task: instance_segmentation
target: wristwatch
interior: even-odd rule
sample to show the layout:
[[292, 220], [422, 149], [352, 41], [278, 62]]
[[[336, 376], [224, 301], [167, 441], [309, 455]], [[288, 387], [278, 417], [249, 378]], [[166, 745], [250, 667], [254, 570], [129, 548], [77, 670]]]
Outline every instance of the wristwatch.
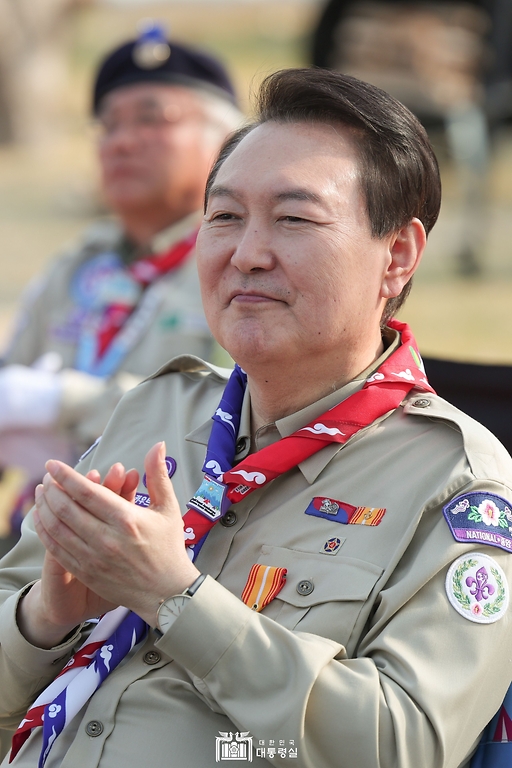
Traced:
[[157, 626], [154, 631], [161, 636], [169, 629], [186, 607], [188, 602], [193, 596], [206, 578], [206, 574], [201, 574], [183, 593], [169, 597], [161, 602], [157, 612]]

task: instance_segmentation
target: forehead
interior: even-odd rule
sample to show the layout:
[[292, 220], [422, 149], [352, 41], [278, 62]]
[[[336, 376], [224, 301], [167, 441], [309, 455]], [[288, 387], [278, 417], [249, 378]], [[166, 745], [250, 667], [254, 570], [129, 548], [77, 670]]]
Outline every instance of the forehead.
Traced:
[[298, 184], [319, 189], [333, 187], [340, 190], [355, 187], [359, 190], [358, 155], [357, 146], [350, 129], [344, 126], [319, 123], [279, 123], [270, 121], [258, 126], [245, 136], [220, 167], [210, 192], [214, 196], [220, 188], [232, 187], [239, 194], [250, 194], [260, 188], [272, 189], [276, 186]]
[[128, 109], [140, 109], [163, 106], [170, 104], [175, 104], [185, 107], [201, 107], [203, 102], [199, 93], [192, 89], [184, 86], [161, 83], [146, 82], [148, 83], [137, 83], [119, 87], [105, 95], [100, 104], [99, 109], [100, 115], [119, 110]]

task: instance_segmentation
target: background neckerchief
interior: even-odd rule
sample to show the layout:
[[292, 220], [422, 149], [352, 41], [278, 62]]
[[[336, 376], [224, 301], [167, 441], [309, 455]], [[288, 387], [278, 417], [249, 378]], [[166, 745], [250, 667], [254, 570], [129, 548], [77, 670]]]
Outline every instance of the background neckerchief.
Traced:
[[[228, 381], [218, 408], [212, 418], [214, 422], [202, 470], [212, 474], [205, 479], [215, 483], [225, 491], [228, 506], [297, 464], [332, 442], [344, 443], [354, 434], [400, 404], [412, 388], [433, 392], [427, 381], [412, 333], [406, 324], [393, 320], [388, 325], [401, 333], [401, 346], [390, 355], [378, 370], [369, 377], [361, 390], [293, 434], [245, 459], [233, 468], [243, 398], [247, 380], [245, 373], [237, 365]], [[43, 723], [43, 743], [38, 768], [43, 768], [54, 741], [112, 670], [146, 634], [148, 627], [140, 617], [122, 606], [103, 616], [88, 640], [79, 650], [60, 674], [42, 693], [34, 703], [14, 735], [11, 762], [34, 728]], [[183, 516], [185, 536], [189, 541], [189, 554], [195, 559], [206, 536], [220, 516], [213, 521], [193, 508]], [[196, 527], [191, 540], [192, 525]]]
[[[129, 350], [124, 343], [122, 350], [116, 343], [116, 338], [135, 308], [137, 302], [134, 298], [130, 301], [115, 301], [105, 306], [97, 313], [93, 310], [90, 318], [85, 321], [79, 341], [75, 366], [79, 370], [102, 377], [111, 375]], [[197, 229], [184, 239], [173, 245], [168, 251], [138, 259], [127, 267], [119, 267], [124, 271], [126, 279], [133, 281], [136, 287], [132, 297], [140, 296], [145, 289], [160, 277], [178, 268], [190, 255], [197, 239]]]
[[226, 387], [219, 407], [212, 418], [214, 422], [208, 444], [203, 470], [206, 474], [203, 483], [188, 504], [190, 510], [183, 516], [187, 545], [196, 556], [208, 532], [225, 513], [231, 504], [238, 502], [256, 489], [262, 487], [332, 442], [344, 444], [355, 434], [398, 406], [412, 389], [433, 392], [427, 380], [412, 332], [406, 324], [393, 320], [388, 325], [401, 333], [401, 344], [365, 382], [363, 388], [291, 435], [249, 456], [233, 467], [241, 404], [246, 383], [246, 374], [236, 365]]
[[476, 752], [471, 761], [471, 768], [510, 768], [512, 764], [512, 685], [508, 690], [502, 705], [484, 731]]

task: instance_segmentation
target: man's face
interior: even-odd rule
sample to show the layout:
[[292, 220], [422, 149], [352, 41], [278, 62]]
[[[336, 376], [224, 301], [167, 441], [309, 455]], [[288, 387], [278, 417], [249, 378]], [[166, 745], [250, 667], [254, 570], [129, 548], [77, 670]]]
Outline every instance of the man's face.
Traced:
[[206, 177], [220, 142], [209, 122], [203, 101], [197, 93], [186, 87], [146, 83], [118, 88], [105, 96], [100, 107], [99, 118], [101, 133], [99, 149], [103, 191], [107, 202], [112, 209], [121, 215], [152, 209], [168, 208], [173, 219], [177, 220], [201, 207]]
[[356, 150], [347, 130], [322, 124], [281, 124], [269, 122], [250, 132], [221, 166], [214, 183], [198, 241], [198, 265], [206, 315], [213, 334], [243, 368], [255, 361], [292, 363], [303, 356], [334, 369], [341, 360], [360, 356], [361, 344], [380, 344], [380, 319], [385, 301], [383, 287], [390, 260], [391, 235], [380, 240], [373, 238], [360, 186]]

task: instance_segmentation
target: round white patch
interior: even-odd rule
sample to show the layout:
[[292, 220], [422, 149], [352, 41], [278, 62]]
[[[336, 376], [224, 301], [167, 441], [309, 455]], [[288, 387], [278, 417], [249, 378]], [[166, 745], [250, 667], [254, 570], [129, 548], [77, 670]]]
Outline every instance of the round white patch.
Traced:
[[463, 616], [469, 620], [478, 623], [492, 623], [498, 621], [507, 610], [509, 602], [509, 589], [505, 573], [495, 560], [486, 554], [475, 552], [471, 552], [463, 555], [454, 561], [450, 567], [446, 579], [446, 592], [452, 606]]

